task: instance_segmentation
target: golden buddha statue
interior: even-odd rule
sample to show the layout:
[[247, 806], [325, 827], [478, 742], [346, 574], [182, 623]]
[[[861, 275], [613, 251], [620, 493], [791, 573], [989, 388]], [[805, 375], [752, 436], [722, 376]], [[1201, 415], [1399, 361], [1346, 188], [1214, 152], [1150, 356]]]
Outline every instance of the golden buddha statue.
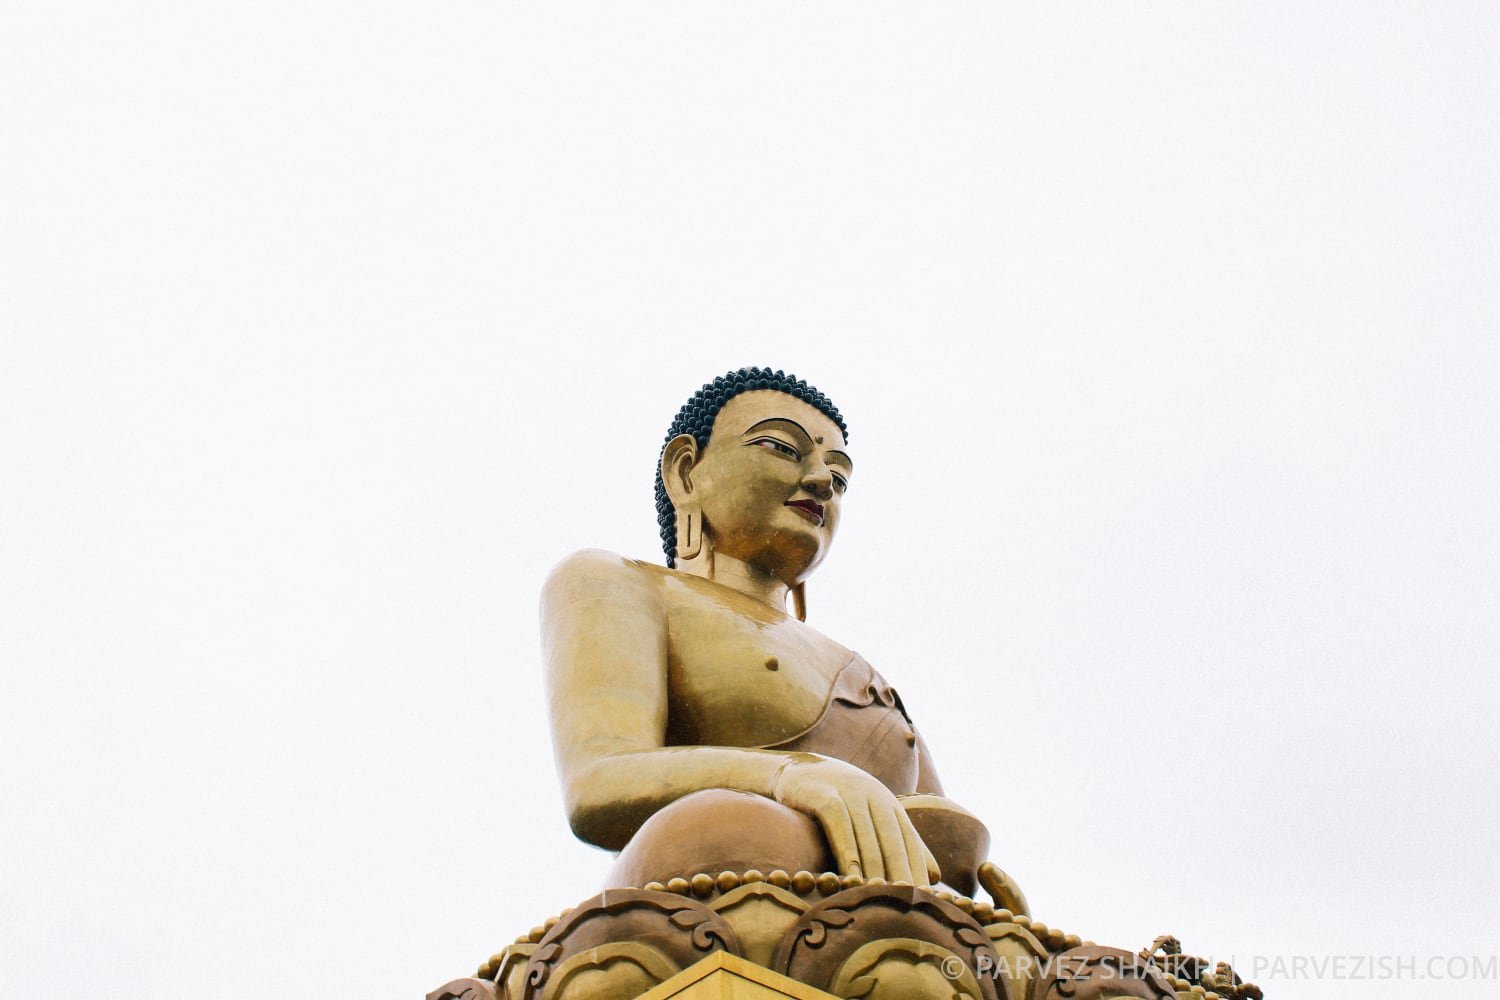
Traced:
[[[861, 656], [806, 624], [806, 581], [830, 551], [853, 472], [844, 420], [822, 393], [779, 371], [743, 369], [709, 382], [681, 409], [668, 432], [657, 470], [657, 501], [666, 567], [592, 550], [571, 555], [550, 575], [542, 600], [543, 639], [555, 751], [572, 828], [582, 840], [620, 853], [603, 891], [535, 927], [468, 976], [438, 987], [428, 1000], [660, 1000], [676, 996], [865, 998], [869, 1000], [1105, 1000], [1111, 998], [1259, 1000], [1259, 989], [1186, 954], [1166, 935], [1140, 953], [1097, 945], [1032, 918], [1023, 894], [985, 857], [990, 837], [980, 820], [945, 798], [930, 754], [894, 689]], [[970, 898], [981, 884], [994, 904]]]
[[542, 604], [543, 637], [555, 751], [573, 831], [586, 842], [621, 853], [609, 884], [627, 886], [722, 870], [830, 871], [923, 886], [940, 881], [971, 894], [990, 839], [981, 821], [945, 798], [930, 755], [895, 691], [863, 658], [805, 623], [805, 582], [832, 548], [853, 469], [843, 418], [823, 393], [780, 371], [741, 369], [704, 386], [680, 411], [661, 453], [656, 491], [667, 567], [596, 551], [579, 552], [558, 565], [545, 586]]

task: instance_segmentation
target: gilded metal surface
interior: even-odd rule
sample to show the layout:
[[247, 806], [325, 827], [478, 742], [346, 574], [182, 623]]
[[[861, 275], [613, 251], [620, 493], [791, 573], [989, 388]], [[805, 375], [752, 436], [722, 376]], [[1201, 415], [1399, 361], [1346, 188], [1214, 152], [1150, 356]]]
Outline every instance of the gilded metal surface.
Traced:
[[641, 994], [668, 996], [667, 984], [697, 981], [687, 970], [707, 971], [704, 961], [744, 969], [746, 961], [815, 987], [818, 996], [920, 998], [928, 995], [1048, 1000], [1053, 997], [1166, 996], [1159, 987], [1164, 980], [1182, 1000], [1261, 1000], [1258, 987], [1242, 983], [1222, 964], [1210, 974], [1204, 961], [1183, 955], [1175, 939], [1164, 936], [1136, 955], [1105, 948], [1021, 914], [949, 892], [825, 872], [701, 872], [632, 890], [609, 890], [543, 923], [485, 963], [473, 979], [455, 980], [429, 995], [429, 1000], [610, 1000]]
[[762, 967], [724, 952], [718, 952], [638, 998], [638, 1000], [838, 1000], [829, 994], [796, 982]]
[[[787, 612], [787, 603], [828, 555], [854, 465], [840, 427], [820, 410], [781, 391], [753, 390], [734, 397], [720, 410], [706, 447], [684, 434], [667, 443], [662, 456], [662, 480], [679, 518], [677, 569], [667, 569], [594, 550], [564, 560], [547, 582], [542, 603], [543, 635], [556, 755], [573, 830], [584, 840], [625, 854], [614, 882], [627, 885], [741, 864], [819, 870], [825, 857], [837, 872], [926, 885], [940, 878], [961, 889], [972, 889], [989, 838], [981, 822], [945, 800], [932, 761], [892, 687], [852, 651]], [[691, 795], [718, 790], [752, 795], [723, 827], [742, 847], [697, 831], [717, 823], [712, 800], [692, 810]], [[822, 840], [773, 859], [752, 856], [784, 842], [755, 832], [794, 829], [797, 815], [811, 819]], [[905, 806], [910, 794], [926, 816], [929, 844]], [[945, 808], [955, 820], [940, 837]], [[666, 808], [687, 801], [679, 816]]]
[[983, 928], [958, 906], [915, 886], [867, 885], [846, 890], [809, 908], [784, 935], [771, 966], [794, 979], [842, 996], [875, 993], [898, 997], [931, 997], [948, 1000], [956, 994], [981, 1000], [1010, 1000], [1005, 979], [975, 975], [974, 970], [998, 967], [997, 957]]
[[[450, 982], [429, 1000], [624, 1000], [673, 996], [818, 996], [951, 1000], [1084, 1000], [1116, 996], [1258, 1000], [1261, 992], [1222, 964], [1211, 971], [1166, 935], [1139, 954], [1101, 947], [1029, 918], [1026, 897], [1008, 875], [986, 859], [990, 836], [981, 820], [946, 798], [926, 746], [894, 687], [856, 653], [806, 624], [806, 581], [830, 550], [854, 467], [840, 425], [826, 410], [780, 390], [752, 389], [726, 399], [705, 439], [707, 417], [692, 409], [698, 433], [674, 436], [662, 450], [659, 518], [672, 569], [589, 550], [566, 559], [547, 580], [542, 601], [543, 640], [555, 750], [571, 825], [579, 838], [619, 853], [604, 893], [540, 925], [483, 965], [476, 978]], [[981, 886], [994, 903], [969, 898]]]
[[1029, 1000], [1113, 1000], [1130, 997], [1145, 1000], [1178, 1000], [1178, 994], [1167, 977], [1157, 966], [1135, 954], [1118, 949], [1095, 946], [1080, 946], [1054, 956], [1041, 977], [1033, 982]]

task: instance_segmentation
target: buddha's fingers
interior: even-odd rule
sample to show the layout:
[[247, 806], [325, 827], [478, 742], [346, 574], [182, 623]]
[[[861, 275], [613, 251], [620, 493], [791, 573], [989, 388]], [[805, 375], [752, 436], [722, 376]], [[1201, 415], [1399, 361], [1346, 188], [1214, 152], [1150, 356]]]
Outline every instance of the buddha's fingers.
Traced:
[[868, 803], [857, 803], [849, 811], [859, 849], [859, 860], [864, 878], [886, 877], [886, 871], [881, 852], [879, 839]]
[[899, 871], [901, 880], [910, 882], [918, 871], [905, 836], [909, 820], [895, 796], [875, 777], [845, 762], [811, 755], [790, 755], [775, 774], [770, 790], [775, 801], [815, 818], [822, 827], [840, 872], [890, 880], [892, 871]]
[[979, 882], [991, 896], [996, 906], [1006, 908], [1017, 914], [1029, 914], [1029, 905], [1019, 886], [1003, 871], [991, 862], [987, 861], [981, 864], [977, 872]]
[[841, 873], [858, 874], [860, 867], [860, 853], [854, 827], [848, 809], [842, 801], [836, 799], [828, 806], [818, 811], [816, 818], [822, 827], [829, 844], [835, 866]]
[[886, 878], [890, 881], [915, 882], [913, 874], [913, 856], [907, 839], [903, 813], [899, 809], [895, 811], [872, 810], [872, 817], [880, 843]]
[[903, 814], [901, 827], [907, 856], [911, 870], [910, 880], [916, 885], [925, 887], [940, 880], [941, 874], [933, 857], [921, 839], [910, 820]]

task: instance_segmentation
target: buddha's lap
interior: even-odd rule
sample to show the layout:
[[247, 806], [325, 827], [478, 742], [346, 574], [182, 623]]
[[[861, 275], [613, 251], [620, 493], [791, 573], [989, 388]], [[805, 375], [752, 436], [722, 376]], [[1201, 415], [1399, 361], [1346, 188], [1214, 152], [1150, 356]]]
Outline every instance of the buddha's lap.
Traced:
[[688, 795], [659, 810], [642, 825], [619, 856], [609, 878], [609, 886], [642, 886], [651, 881], [664, 882], [677, 877], [688, 879], [699, 873], [714, 875], [726, 871], [741, 873], [753, 869], [768, 873], [775, 870], [821, 872], [833, 870], [833, 862], [821, 830], [812, 818], [760, 795], [726, 789], [710, 789]]

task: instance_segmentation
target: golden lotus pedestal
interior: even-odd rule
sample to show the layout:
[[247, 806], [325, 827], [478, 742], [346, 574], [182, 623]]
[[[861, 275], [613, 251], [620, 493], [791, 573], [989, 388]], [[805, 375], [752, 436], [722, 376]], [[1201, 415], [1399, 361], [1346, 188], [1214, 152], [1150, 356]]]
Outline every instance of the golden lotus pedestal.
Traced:
[[487, 961], [473, 977], [455, 980], [428, 994], [428, 1000], [667, 1000], [673, 998], [740, 1000], [786, 997], [802, 1000], [1097, 1000], [1138, 996], [1147, 1000], [1260, 1000], [1260, 990], [1239, 980], [1226, 965], [1215, 967], [1180, 952], [1175, 939], [1163, 936], [1141, 953], [1099, 946], [1017, 913], [944, 891], [829, 874], [751, 871], [608, 890], [542, 924]]

